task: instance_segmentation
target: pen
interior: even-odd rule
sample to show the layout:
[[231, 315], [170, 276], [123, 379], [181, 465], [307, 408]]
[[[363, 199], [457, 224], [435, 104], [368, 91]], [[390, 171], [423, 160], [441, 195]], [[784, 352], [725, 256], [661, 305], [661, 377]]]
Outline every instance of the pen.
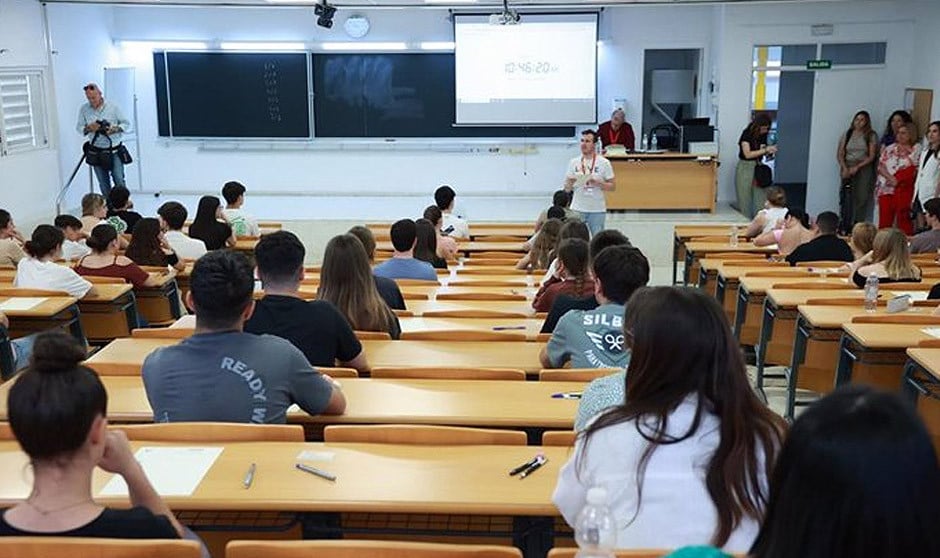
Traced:
[[496, 326], [492, 327], [493, 332], [494, 331], [517, 330], [522, 330], [526, 329], [526, 325], [520, 325], [516, 326]]
[[256, 464], [252, 463], [249, 468], [243, 480], [243, 486], [247, 489], [251, 487], [255, 473], [256, 469]]
[[530, 460], [516, 467], [509, 472], [509, 476], [514, 476], [524, 471], [535, 464], [543, 454], [538, 454]]
[[557, 399], [580, 399], [583, 393], [579, 392], [561, 392], [559, 393], [553, 393], [550, 397]]
[[332, 474], [310, 466], [300, 463], [296, 463], [294, 467], [300, 470], [314, 475], [329, 481], [336, 481], [336, 476]]
[[532, 465], [520, 474], [520, 480], [525, 478], [537, 470], [549, 460], [543, 456], [540, 456], [538, 460]]

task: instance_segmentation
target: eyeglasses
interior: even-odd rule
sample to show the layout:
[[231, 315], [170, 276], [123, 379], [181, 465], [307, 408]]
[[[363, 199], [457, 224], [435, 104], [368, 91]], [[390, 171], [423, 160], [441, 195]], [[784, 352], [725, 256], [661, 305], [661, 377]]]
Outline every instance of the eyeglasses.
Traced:
[[88, 84], [83, 87], [83, 90], [87, 91], [92, 90], [97, 90], [97, 86], [94, 84]]

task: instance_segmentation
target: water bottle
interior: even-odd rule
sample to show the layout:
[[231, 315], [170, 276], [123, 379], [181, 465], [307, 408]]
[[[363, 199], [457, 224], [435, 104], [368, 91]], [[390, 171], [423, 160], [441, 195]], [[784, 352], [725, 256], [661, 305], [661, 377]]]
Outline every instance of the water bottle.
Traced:
[[607, 505], [607, 493], [605, 489], [600, 487], [593, 487], [587, 491], [587, 503], [577, 516], [575, 528], [575, 538], [579, 548], [576, 558], [614, 558], [614, 551], [617, 536], [615, 523], [612, 515]]
[[730, 247], [738, 247], [738, 229], [736, 225], [732, 225], [730, 229], [729, 242]]
[[876, 273], [872, 272], [866, 280], [864, 290], [864, 308], [866, 312], [875, 312], [877, 305], [879, 285], [879, 281]]
[[641, 140], [641, 151], [646, 152], [644, 151], [648, 151], [648, 139], [646, 134], [643, 134]]
[[656, 134], [652, 134], [651, 146], [651, 150], [654, 151], [658, 150], [658, 139]]

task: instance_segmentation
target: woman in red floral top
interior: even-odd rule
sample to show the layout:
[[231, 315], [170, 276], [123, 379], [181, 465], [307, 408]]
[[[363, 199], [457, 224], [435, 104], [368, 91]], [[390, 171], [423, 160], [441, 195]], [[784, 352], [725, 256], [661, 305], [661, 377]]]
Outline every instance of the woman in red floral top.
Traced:
[[876, 192], [879, 209], [879, 228], [889, 228], [895, 226], [910, 236], [914, 233], [910, 213], [911, 202], [914, 195], [914, 185], [917, 174], [920, 146], [913, 143], [914, 134], [910, 124], [901, 124], [896, 133], [896, 142], [883, 149], [879, 160]]

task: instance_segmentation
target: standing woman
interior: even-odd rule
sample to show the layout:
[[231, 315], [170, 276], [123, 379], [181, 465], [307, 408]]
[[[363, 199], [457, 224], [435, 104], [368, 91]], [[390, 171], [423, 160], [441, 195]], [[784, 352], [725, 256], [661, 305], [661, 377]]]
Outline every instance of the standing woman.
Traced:
[[736, 169], [735, 180], [738, 210], [747, 217], [751, 218], [757, 213], [758, 205], [763, 198], [759, 188], [754, 186], [754, 172], [758, 162], [765, 156], [777, 153], [777, 146], [767, 146], [767, 139], [771, 126], [771, 121], [768, 115], [761, 113], [755, 115], [751, 123], [742, 133], [739, 139], [739, 159]]
[[910, 236], [914, 234], [911, 218], [911, 208], [920, 154], [920, 146], [913, 143], [915, 135], [912, 130], [914, 124], [902, 123], [895, 130], [896, 141], [883, 149], [879, 159], [876, 191], [879, 210], [878, 228], [889, 228], [895, 226]]
[[880, 142], [882, 146], [886, 147], [894, 143], [895, 143], [898, 129], [902, 124], [912, 124], [913, 122], [911, 115], [907, 111], [901, 110], [896, 110], [890, 116], [886, 124], [885, 130]]
[[[872, 165], [876, 158], [878, 139], [871, 126], [870, 114], [866, 111], [859, 111], [854, 116], [850, 127], [841, 139], [837, 151], [837, 159], [843, 186], [848, 186], [851, 190], [851, 212], [850, 219], [843, 218], [842, 226], [848, 229], [857, 222], [869, 221], [872, 208], [874, 179], [874, 169]], [[847, 208], [843, 208], [843, 214]]]
[[912, 203], [913, 212], [917, 215], [918, 229], [923, 228], [923, 203], [940, 195], [940, 121], [934, 121], [929, 126], [926, 134], [927, 146], [920, 155], [917, 179], [915, 183], [915, 197]]

